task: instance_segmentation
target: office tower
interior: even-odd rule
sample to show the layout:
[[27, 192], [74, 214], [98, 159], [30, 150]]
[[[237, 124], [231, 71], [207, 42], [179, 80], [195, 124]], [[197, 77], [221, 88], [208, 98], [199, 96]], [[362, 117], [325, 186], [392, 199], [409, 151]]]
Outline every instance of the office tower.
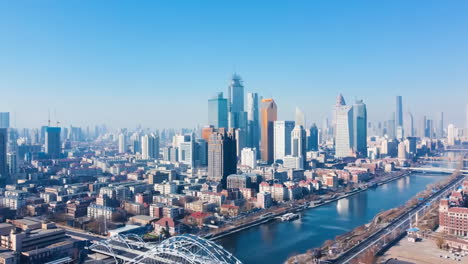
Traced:
[[127, 142], [126, 135], [124, 133], [120, 133], [118, 137], [118, 152], [121, 153], [126, 153], [127, 151]]
[[281, 160], [286, 156], [291, 154], [291, 133], [295, 126], [295, 121], [274, 121], [274, 130], [273, 134], [274, 138], [274, 161]]
[[413, 137], [415, 136], [414, 127], [414, 121], [413, 116], [410, 111], [407, 114], [407, 118], [405, 118], [405, 122], [406, 126], [405, 130], [408, 137]]
[[236, 130], [235, 128], [236, 146], [237, 158], [240, 159], [241, 157], [243, 147], [244, 149], [247, 145], [247, 134], [245, 130], [241, 128], [237, 128]]
[[407, 153], [412, 157], [416, 156], [417, 146], [417, 138], [415, 137], [408, 137], [405, 141], [405, 142], [407, 149]]
[[396, 128], [401, 127], [403, 127], [403, 115], [402, 100], [402, 96], [396, 96], [396, 107], [395, 126]]
[[367, 113], [366, 106], [361, 99], [353, 105], [353, 130], [354, 128], [353, 135], [353, 140], [352, 147], [354, 151], [358, 156], [363, 157], [367, 157]]
[[405, 143], [403, 141], [398, 144], [398, 159], [401, 160], [405, 160], [407, 158], [406, 147]]
[[[337, 104], [335, 107], [335, 153], [335, 157], [339, 158], [351, 156], [352, 155], [353, 133], [353, 110], [352, 106], [343, 105], [344, 101], [341, 94], [338, 97]], [[342, 100], [339, 100], [341, 96]]]
[[227, 128], [228, 126], [228, 103], [227, 99], [223, 98], [223, 92], [219, 93], [214, 97], [208, 100], [208, 119], [209, 125], [211, 125], [216, 128]]
[[295, 113], [295, 124], [297, 125], [301, 125], [299, 126], [305, 127], [305, 117], [303, 112], [297, 107], [296, 106]]
[[396, 129], [395, 124], [396, 126], [395, 117], [395, 113], [392, 113], [391, 118], [387, 123], [387, 135], [389, 139], [395, 139], [396, 137]]
[[422, 116], [424, 117], [420, 120], [419, 124], [418, 135], [421, 139], [422, 138], [426, 137], [426, 129], [427, 121], [426, 116]]
[[0, 112], [0, 128], [9, 128], [10, 126], [10, 113], [8, 112]]
[[10, 180], [17, 172], [18, 174], [18, 156], [16, 152], [12, 152], [14, 153], [7, 153], [7, 157], [8, 173], [10, 176]]
[[200, 139], [196, 139], [195, 144], [195, 166], [206, 166], [207, 164], [208, 154], [208, 147], [207, 140], [206, 140], [202, 138]]
[[277, 106], [273, 99], [262, 99], [261, 103], [261, 146], [260, 144], [261, 152], [261, 159], [265, 162], [272, 164], [274, 157], [274, 123], [277, 119]]
[[45, 152], [52, 158], [58, 158], [61, 152], [61, 143], [60, 139], [61, 129], [60, 127], [48, 127], [46, 128], [45, 141]]
[[433, 130], [434, 132], [433, 124], [433, 120], [428, 119], [426, 122], [427, 122], [426, 127], [426, 137], [433, 138]]
[[244, 166], [246, 166], [252, 169], [256, 169], [257, 151], [255, 148], [245, 148], [243, 149], [242, 150], [241, 161], [241, 165]]
[[228, 122], [229, 128], [236, 128], [247, 129], [247, 112], [244, 111], [244, 87], [240, 76], [234, 73], [231, 80], [231, 83], [228, 88]]
[[216, 132], [213, 132], [210, 136], [208, 144], [208, 179], [211, 180], [221, 182], [223, 188], [226, 188], [226, 179], [228, 175], [237, 173], [236, 143], [235, 134], [233, 130], [220, 129]]
[[132, 153], [134, 154], [143, 152], [142, 151], [142, 138], [138, 132], [134, 132], [130, 138], [130, 140], [132, 148]]
[[456, 128], [453, 124], [449, 124], [447, 130], [447, 137], [448, 145], [455, 145], [455, 141], [457, 136], [456, 129]]
[[344, 98], [341, 93], [340, 93], [337, 98], [336, 103], [333, 109], [333, 112], [332, 133], [334, 141], [336, 138], [336, 131], [337, 115], [337, 108], [339, 108], [341, 106], [345, 106], [346, 104]]
[[151, 133], [153, 134], [148, 134], [141, 137], [141, 139], [142, 159], [148, 160], [151, 159], [158, 159], [159, 157], [159, 137], [155, 134]]
[[317, 127], [315, 123], [314, 123], [307, 132], [307, 151], [318, 151], [319, 136], [319, 132]]
[[299, 157], [303, 159], [304, 162], [306, 159], [306, 132], [302, 125], [296, 125], [292, 131], [291, 134], [291, 156], [294, 157]]
[[437, 139], [438, 138], [440, 139], [444, 137], [444, 113], [442, 112], [441, 111], [440, 116], [439, 123]]
[[259, 99], [257, 93], [247, 93], [247, 116], [248, 120], [247, 137], [247, 146], [259, 150], [260, 138], [260, 134], [259, 111]]
[[7, 179], [7, 171], [8, 173], [7, 164], [7, 140], [8, 142], [7, 135], [7, 128], [0, 128], [0, 183], [5, 182]]
[[194, 133], [190, 133], [183, 136], [181, 141], [178, 142], [179, 154], [178, 161], [181, 163], [194, 167], [194, 157], [195, 159], [194, 152], [194, 147], [195, 149], [194, 143], [195, 139], [194, 137]]

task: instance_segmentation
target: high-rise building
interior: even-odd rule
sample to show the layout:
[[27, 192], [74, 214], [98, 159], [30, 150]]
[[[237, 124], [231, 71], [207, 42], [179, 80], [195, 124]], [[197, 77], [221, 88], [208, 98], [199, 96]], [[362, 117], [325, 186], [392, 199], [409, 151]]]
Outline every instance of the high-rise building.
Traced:
[[121, 153], [126, 153], [127, 151], [127, 142], [126, 135], [124, 133], [120, 133], [118, 137], [118, 152]]
[[206, 140], [202, 138], [201, 139], [197, 139], [195, 143], [195, 165], [198, 166], [206, 166], [208, 157], [207, 155], [208, 151], [208, 147], [207, 140]]
[[319, 132], [317, 127], [315, 123], [310, 127], [310, 129], [306, 131], [307, 133], [307, 151], [318, 151], [319, 136]]
[[336, 130], [337, 114], [337, 108], [339, 108], [341, 106], [345, 106], [346, 104], [345, 100], [341, 93], [340, 93], [337, 98], [336, 103], [333, 109], [333, 115], [332, 128], [332, 132], [333, 138], [335, 141], [336, 137]]
[[154, 159], [158, 159], [159, 157], [159, 137], [155, 134], [153, 133], [142, 136], [141, 139], [142, 159], [147, 159], [145, 160]]
[[260, 134], [259, 111], [259, 99], [257, 93], [247, 93], [247, 115], [248, 119], [247, 138], [247, 146], [259, 150], [260, 138]]
[[8, 172], [7, 165], [7, 129], [5, 128], [0, 128], [0, 183], [6, 181], [7, 177], [7, 170]]
[[235, 134], [233, 130], [227, 131], [224, 129], [220, 129], [216, 132], [211, 133], [210, 138], [208, 144], [208, 179], [211, 180], [221, 182], [223, 188], [226, 188], [226, 179], [228, 175], [232, 174], [236, 174], [237, 170], [236, 143]]
[[[352, 154], [352, 146], [354, 137], [353, 134], [353, 110], [352, 106], [343, 105], [342, 103], [335, 105], [335, 157], [339, 158], [351, 156]], [[337, 101], [340, 102], [339, 97], [343, 98], [340, 93]], [[341, 100], [344, 104], [344, 99]]]
[[353, 130], [354, 128], [353, 135], [353, 140], [352, 147], [354, 151], [358, 156], [365, 157], [367, 156], [367, 113], [366, 106], [361, 99], [353, 105]]
[[447, 137], [448, 145], [455, 145], [455, 141], [457, 136], [456, 128], [453, 124], [449, 124], [447, 130]]
[[444, 137], [444, 113], [442, 112], [440, 112], [439, 125], [438, 129], [437, 138], [439, 138], [439, 139]]
[[296, 125], [292, 131], [291, 134], [291, 156], [294, 157], [298, 157], [302, 158], [302, 161], [305, 162], [306, 160], [306, 132], [302, 125]]
[[261, 151], [261, 159], [265, 162], [272, 163], [274, 158], [274, 123], [277, 119], [277, 106], [274, 100], [270, 98], [271, 99], [262, 99], [261, 103], [261, 143], [260, 147]]
[[246, 130], [247, 128], [247, 112], [244, 111], [244, 88], [240, 75], [234, 74], [231, 79], [231, 83], [228, 88], [228, 122], [229, 128], [240, 128]]
[[242, 150], [241, 161], [241, 165], [246, 166], [252, 169], [256, 169], [257, 151], [255, 148], [245, 148], [243, 149]]
[[295, 121], [274, 121], [274, 133], [273, 131], [274, 138], [274, 161], [281, 160], [286, 156], [291, 154], [291, 133], [295, 126]]
[[299, 126], [305, 127], [305, 116], [301, 109], [300, 110], [297, 106], [295, 112], [295, 124], [297, 125], [301, 125]]
[[208, 119], [209, 125], [211, 125], [215, 127], [216, 128], [227, 128], [228, 126], [228, 103], [227, 99], [223, 98], [223, 92], [219, 93], [214, 97], [208, 100]]
[[10, 126], [10, 113], [8, 112], [0, 112], [0, 128], [9, 128]]
[[403, 113], [402, 100], [402, 96], [396, 96], [396, 109], [395, 124], [395, 128], [398, 129], [398, 127], [403, 127]]
[[410, 111], [407, 114], [407, 118], [405, 118], [406, 127], [405, 130], [408, 137], [413, 137], [415, 136], [414, 125], [414, 121], [413, 116]]
[[193, 133], [189, 133], [191, 134], [186, 134], [181, 138], [183, 139], [178, 142], [179, 154], [178, 161], [181, 163], [194, 167], [195, 157], [195, 147], [194, 140], [195, 142], [195, 137]]
[[61, 128], [59, 127], [48, 127], [46, 128], [45, 139], [45, 151], [50, 157], [54, 158], [58, 158], [61, 152], [61, 139], [60, 141]]

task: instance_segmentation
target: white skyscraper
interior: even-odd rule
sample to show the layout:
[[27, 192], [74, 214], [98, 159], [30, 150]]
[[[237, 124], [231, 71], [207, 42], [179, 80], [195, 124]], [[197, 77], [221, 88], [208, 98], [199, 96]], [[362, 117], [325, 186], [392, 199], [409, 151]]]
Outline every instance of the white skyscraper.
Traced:
[[305, 127], [305, 116], [303, 112], [297, 107], [296, 106], [295, 115], [295, 125], [299, 125], [303, 127]]
[[159, 138], [157, 135], [153, 134], [149, 134], [142, 136], [141, 140], [142, 156], [143, 159], [158, 159], [159, 157]]
[[457, 135], [456, 127], [452, 124], [449, 124], [448, 126], [447, 133], [447, 137], [448, 145], [455, 145], [455, 142]]
[[291, 156], [296, 157], [303, 157], [305, 160], [306, 154], [306, 132], [302, 125], [296, 125], [292, 131], [291, 134]]
[[126, 135], [122, 133], [118, 135], [118, 149], [119, 153], [126, 153], [127, 149], [127, 144]]
[[287, 155], [291, 155], [291, 133], [295, 125], [295, 121], [275, 121], [274, 124], [274, 160], [281, 160]]
[[[343, 104], [337, 104], [335, 108], [335, 115], [336, 119], [335, 124], [335, 156], [339, 158], [351, 156], [352, 155], [353, 129], [353, 110], [352, 106], [347, 106]], [[342, 97], [340, 94], [339, 98]], [[344, 103], [344, 100], [341, 101]]]
[[241, 165], [249, 167], [253, 169], [257, 168], [256, 167], [257, 154], [257, 150], [254, 148], [244, 148], [242, 149], [241, 160]]

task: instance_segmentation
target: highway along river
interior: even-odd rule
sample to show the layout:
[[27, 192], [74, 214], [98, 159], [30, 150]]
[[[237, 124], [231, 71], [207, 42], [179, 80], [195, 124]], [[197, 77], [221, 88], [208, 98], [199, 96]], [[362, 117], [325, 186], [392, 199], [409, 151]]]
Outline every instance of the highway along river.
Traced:
[[[296, 253], [304, 253], [309, 249], [321, 246], [327, 240], [333, 239], [338, 235], [348, 232], [358, 226], [368, 223], [378, 213], [404, 204], [419, 192], [425, 189], [428, 184], [436, 183], [448, 174], [414, 173], [391, 182], [325, 205], [303, 211], [299, 219], [289, 222], [274, 221], [269, 223], [241, 231], [217, 240], [223, 247], [234, 254], [238, 259], [247, 264], [266, 263], [282, 263], [289, 257]], [[449, 165], [443, 167], [454, 167]]]

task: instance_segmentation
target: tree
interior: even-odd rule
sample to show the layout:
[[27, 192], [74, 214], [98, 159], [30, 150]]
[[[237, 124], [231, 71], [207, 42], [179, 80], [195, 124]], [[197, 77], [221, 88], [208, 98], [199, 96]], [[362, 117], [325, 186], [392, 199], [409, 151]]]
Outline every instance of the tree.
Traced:
[[122, 223], [126, 221], [127, 219], [124, 213], [123, 213], [119, 211], [115, 211], [117, 212], [113, 213], [112, 217], [112, 221], [115, 222], [122, 222]]
[[439, 249], [443, 249], [445, 244], [445, 239], [443, 234], [441, 232], [436, 238], [435, 243], [436, 241], [436, 244]]

